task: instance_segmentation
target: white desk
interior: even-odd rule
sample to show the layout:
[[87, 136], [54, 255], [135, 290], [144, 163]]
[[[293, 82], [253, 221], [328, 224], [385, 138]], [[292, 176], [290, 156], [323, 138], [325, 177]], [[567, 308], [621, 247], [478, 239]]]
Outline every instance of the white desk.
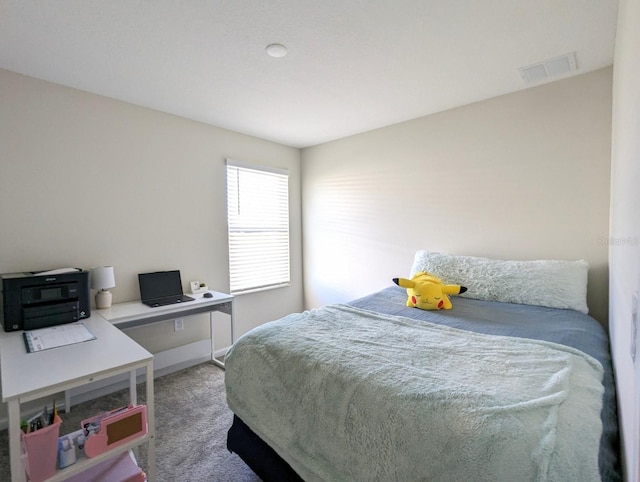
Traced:
[[129, 372], [131, 384], [130, 397], [132, 403], [136, 403], [135, 374], [137, 369], [144, 368], [146, 372], [146, 400], [148, 420], [148, 434], [127, 444], [90, 459], [85, 459], [58, 472], [50, 481], [63, 480], [112, 456], [148, 442], [148, 461], [147, 474], [149, 482], [155, 480], [155, 429], [153, 377], [153, 355], [146, 350], [102, 317], [95, 314], [83, 321], [97, 339], [90, 341], [34, 353], [27, 353], [23, 339], [23, 331], [6, 333], [0, 329], [0, 365], [2, 373], [2, 400], [8, 403], [9, 443], [12, 481], [25, 481], [25, 474], [21, 459], [20, 430], [20, 404], [48, 396], [88, 383], [123, 373]]
[[147, 474], [149, 482], [155, 481], [155, 428], [153, 380], [153, 355], [120, 330], [168, 320], [208, 312], [210, 317], [211, 358], [213, 362], [224, 368], [224, 363], [216, 359], [214, 353], [214, 337], [213, 312], [219, 311], [230, 315], [231, 344], [234, 340], [233, 296], [211, 291], [212, 297], [207, 299], [201, 294], [189, 295], [196, 299], [185, 303], [151, 308], [139, 302], [131, 302], [116, 304], [109, 309], [95, 310], [90, 318], [82, 320], [96, 337], [95, 340], [27, 354], [22, 331], [6, 333], [0, 327], [0, 367], [2, 374], [2, 400], [8, 403], [9, 444], [12, 481], [25, 481], [25, 474], [21, 459], [20, 428], [20, 404], [65, 391], [65, 409], [70, 407], [70, 389], [127, 372], [129, 373], [131, 403], [136, 404], [136, 370], [144, 367], [146, 374], [146, 398], [148, 425], [147, 435], [99, 456], [83, 460], [58, 472], [50, 481], [61, 481], [106, 459], [146, 442], [149, 446]]
[[216, 359], [214, 353], [214, 331], [213, 312], [220, 312], [230, 315], [231, 344], [234, 343], [233, 295], [212, 291], [208, 292], [212, 294], [212, 298], [206, 298], [201, 294], [188, 294], [196, 300], [171, 305], [155, 307], [149, 307], [138, 301], [115, 304], [110, 308], [95, 311], [119, 329], [125, 329], [187, 316], [203, 313], [209, 313], [210, 325], [211, 361], [224, 369], [224, 363]]

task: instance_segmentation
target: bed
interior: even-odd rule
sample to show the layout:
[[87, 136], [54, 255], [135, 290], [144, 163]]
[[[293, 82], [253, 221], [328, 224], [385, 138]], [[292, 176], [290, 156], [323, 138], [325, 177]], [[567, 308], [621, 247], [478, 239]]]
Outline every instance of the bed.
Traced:
[[225, 380], [228, 403], [235, 417], [226, 442], [264, 481], [287, 481], [540, 480], [621, 481], [615, 387], [607, 334], [600, 324], [586, 313], [586, 263], [549, 261], [513, 262], [418, 251], [410, 274], [425, 270], [436, 274], [446, 281], [468, 286], [468, 294], [452, 298], [452, 310], [428, 311], [406, 307], [407, 291], [395, 285], [354, 301], [294, 314], [261, 326], [242, 336], [227, 353]]

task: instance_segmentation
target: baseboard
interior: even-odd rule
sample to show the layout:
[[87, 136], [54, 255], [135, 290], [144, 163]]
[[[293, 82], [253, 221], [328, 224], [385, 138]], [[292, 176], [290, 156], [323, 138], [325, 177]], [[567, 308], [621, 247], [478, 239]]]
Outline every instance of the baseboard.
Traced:
[[[203, 363], [211, 360], [211, 341], [207, 339], [191, 343], [154, 354], [154, 378], [167, 375], [171, 373]], [[71, 406], [100, 397], [129, 387], [129, 373], [119, 375], [77, 387], [71, 390]], [[29, 413], [27, 407], [22, 407], [22, 418], [28, 418], [42, 409], [34, 408], [33, 413]], [[7, 429], [8, 425], [8, 419], [6, 413], [0, 420], [0, 430]], [[139, 370], [136, 375], [138, 383], [144, 382], [145, 378], [144, 370]], [[214, 351], [215, 358], [223, 357], [226, 352], [227, 348]], [[66, 410], [62, 399], [56, 404], [61, 411]]]

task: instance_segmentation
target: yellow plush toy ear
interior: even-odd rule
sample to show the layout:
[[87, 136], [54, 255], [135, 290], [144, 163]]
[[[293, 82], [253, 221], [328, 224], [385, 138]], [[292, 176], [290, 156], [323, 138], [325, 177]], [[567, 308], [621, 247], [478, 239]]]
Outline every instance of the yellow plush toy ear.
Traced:
[[411, 280], [403, 278], [394, 278], [393, 281], [396, 284], [401, 287], [407, 288], [408, 297], [406, 305], [409, 307], [415, 307], [415, 303], [416, 299], [409, 291], [415, 286], [415, 282]]
[[393, 280], [395, 284], [396, 284], [401, 287], [408, 288], [412, 288], [415, 286], [415, 282], [411, 280], [403, 278], [394, 278]]
[[408, 296], [406, 305], [409, 307], [415, 307], [426, 310], [452, 309], [452, 304], [448, 295], [456, 295], [466, 292], [467, 288], [457, 285], [446, 285], [438, 277], [426, 272], [419, 272], [410, 280], [403, 278], [393, 278], [394, 283], [407, 289]]
[[467, 291], [467, 288], [463, 286], [457, 285], [443, 285], [443, 292], [448, 295], [458, 295], [463, 293]]

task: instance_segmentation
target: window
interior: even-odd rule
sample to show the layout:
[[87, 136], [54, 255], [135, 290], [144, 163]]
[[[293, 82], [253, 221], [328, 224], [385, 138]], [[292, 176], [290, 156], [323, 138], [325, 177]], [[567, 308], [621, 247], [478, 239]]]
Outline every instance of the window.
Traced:
[[234, 294], [271, 288], [289, 284], [290, 278], [289, 241], [288, 172], [249, 167], [227, 159], [227, 204], [230, 276], [230, 292]]

